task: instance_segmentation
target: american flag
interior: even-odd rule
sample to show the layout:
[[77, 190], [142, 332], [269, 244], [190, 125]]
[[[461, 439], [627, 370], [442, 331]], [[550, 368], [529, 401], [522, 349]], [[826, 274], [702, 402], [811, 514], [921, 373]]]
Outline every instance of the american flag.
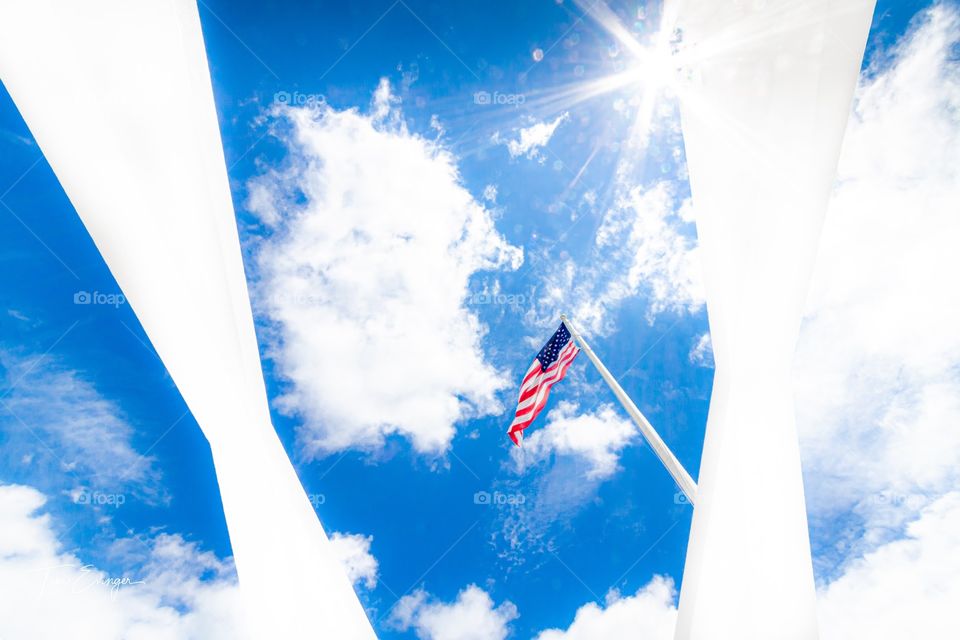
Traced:
[[552, 386], [563, 379], [569, 366], [580, 351], [565, 324], [561, 323], [559, 328], [538, 354], [524, 376], [520, 389], [518, 404], [514, 419], [508, 430], [509, 437], [516, 445], [520, 446], [523, 431], [530, 425], [544, 407]]

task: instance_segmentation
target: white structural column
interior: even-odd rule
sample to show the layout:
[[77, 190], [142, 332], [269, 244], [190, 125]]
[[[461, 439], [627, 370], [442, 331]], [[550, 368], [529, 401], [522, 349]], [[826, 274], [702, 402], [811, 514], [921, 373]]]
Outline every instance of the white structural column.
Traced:
[[252, 638], [369, 639], [375, 635], [343, 569], [332, 555], [328, 539], [271, 424], [197, 7], [193, 0], [4, 0], [0, 5], [0, 76], [105, 260], [210, 443]]
[[692, 527], [679, 604], [677, 640], [809, 640], [817, 637], [815, 593], [790, 376], [794, 350], [818, 241], [874, 7], [874, 0], [678, 0], [667, 7], [679, 29], [680, 97], [683, 133], [707, 292], [707, 304], [716, 368]]

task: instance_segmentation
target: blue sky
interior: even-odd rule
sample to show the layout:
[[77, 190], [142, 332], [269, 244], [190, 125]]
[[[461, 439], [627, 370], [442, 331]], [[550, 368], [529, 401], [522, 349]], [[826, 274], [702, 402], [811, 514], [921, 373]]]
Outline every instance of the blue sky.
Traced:
[[[489, 594], [493, 627], [522, 638], [569, 627], [578, 609], [591, 602], [612, 607], [611, 589], [629, 597], [666, 575], [679, 587], [692, 512], [648, 447], [644, 445], [584, 357], [579, 358], [534, 427], [541, 437], [519, 458], [505, 436], [519, 376], [555, 328], [559, 310], [573, 312], [596, 350], [693, 476], [697, 474], [712, 381], [707, 321], [701, 295], [687, 265], [695, 250], [678, 115], [668, 95], [657, 103], [650, 141], [636, 154], [628, 135], [644, 89], [634, 84], [582, 100], [577, 89], [629, 67], [613, 38], [571, 1], [475, 2], [264, 3], [206, 1], [200, 7], [228, 169], [255, 310], [274, 422], [327, 531], [372, 536], [368, 551], [379, 565], [357, 588], [381, 638], [441, 637], [435, 615], [472, 584]], [[0, 395], [0, 483], [32, 486], [45, 496], [61, 546], [112, 575], [148, 574], [143, 554], [156, 553], [158, 536], [171, 533], [224, 561], [231, 552], [208, 445], [126, 303], [97, 251], [5, 90], [0, 96], [0, 254], [6, 276], [0, 290]], [[437, 344], [402, 333], [434, 302], [421, 267], [376, 267], [355, 276], [357, 302], [341, 307], [301, 269], [337, 267], [315, 256], [319, 231], [296, 221], [323, 220], [335, 205], [350, 226], [350, 198], [334, 201], [310, 176], [343, 193], [370, 189], [364, 207], [384, 209], [355, 226], [358, 237], [385, 223], [415, 239], [429, 235], [422, 222], [392, 222], [411, 213], [401, 190], [367, 172], [339, 177], [327, 162], [358, 162], [410, 140], [435, 174], [411, 176], [411, 183], [459, 202], [459, 184], [473, 200], [447, 223], [452, 241], [472, 222], [492, 225], [436, 263], [437, 287], [454, 286], [438, 304]], [[946, 471], [934, 480], [904, 469], [902, 482], [855, 483], [843, 469], [860, 463], [819, 456], [828, 445], [871, 440], [901, 407], [888, 398], [870, 414], [849, 403], [824, 409], [840, 427], [804, 436], [812, 537], [821, 589], [849, 575], [850, 563], [900, 539], [953, 484]], [[383, 419], [400, 401], [377, 395], [356, 425], [338, 419], [336, 367], [345, 367], [343, 398], [355, 391], [348, 380], [375, 374], [380, 364], [358, 357], [327, 367], [329, 353], [360, 355], [333, 319], [359, 317], [381, 324], [388, 313], [399, 314], [394, 338], [414, 346], [389, 371], [411, 370], [394, 388], [417, 390], [418, 368], [472, 377], [418, 400], [399, 430]], [[895, 84], [897, 60], [934, 61], [956, 77], [956, 22], [918, 17], [929, 3], [879, 1], [871, 30], [862, 84], [887, 78], [865, 95], [855, 141], [873, 140], [889, 118], [875, 94]], [[900, 365], [916, 408], [960, 360], [931, 368], [892, 352], [876, 371]], [[613, 10], [642, 43], [656, 27], [658, 5], [616, 3]], [[944, 56], [897, 48], [925, 20], [940, 20], [923, 37], [945, 34]], [[856, 298], [860, 281], [852, 270], [847, 289], [815, 288], [815, 310], [839, 318], [837, 299]], [[376, 238], [338, 249], [349, 272], [363, 255], [378, 266], [391, 245]], [[819, 335], [814, 321], [801, 343], [803, 373], [815, 380]], [[586, 428], [604, 433], [595, 449], [542, 434]], [[369, 148], [332, 150], [297, 137], [314, 134], [327, 141], [368, 139]], [[830, 370], [852, 388], [848, 373], [871, 352], [868, 345]], [[523, 505], [475, 505], [477, 491], [521, 498]], [[849, 490], [857, 499], [831, 499], [810, 470]], [[434, 400], [457, 405], [451, 414], [421, 418], [417, 411]], [[910, 503], [911, 512], [879, 515], [868, 504], [880, 501]], [[841, 185], [868, 180], [853, 159], [841, 171]], [[96, 304], [76, 304], [78, 292], [102, 293]], [[123, 504], [86, 505], [93, 492]], [[911, 170], [935, 182], [940, 174], [920, 166]], [[799, 419], [824, 422], [813, 406]], [[933, 108], [956, 98], [933, 96]], [[443, 180], [443, 166], [459, 174]]]

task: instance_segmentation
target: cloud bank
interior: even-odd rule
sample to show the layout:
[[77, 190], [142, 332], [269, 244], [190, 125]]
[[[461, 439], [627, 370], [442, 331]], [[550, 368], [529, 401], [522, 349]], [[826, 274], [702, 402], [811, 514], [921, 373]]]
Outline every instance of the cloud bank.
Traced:
[[615, 589], [607, 594], [605, 608], [590, 602], [576, 611], [574, 620], [566, 630], [555, 629], [545, 630], [536, 636], [536, 640], [595, 640], [599, 638], [636, 638], [646, 640], [673, 640], [677, 613], [675, 604], [676, 592], [673, 581], [669, 577], [655, 576], [648, 584], [642, 587], [632, 596], [622, 597]]
[[413, 628], [420, 640], [504, 640], [510, 633], [509, 623], [519, 616], [516, 608], [509, 600], [496, 605], [488, 593], [472, 583], [461, 591], [452, 603], [444, 603], [437, 600], [421, 589], [401, 598], [394, 609], [390, 622], [397, 628], [404, 631]]
[[472, 276], [481, 271], [518, 268], [523, 252], [507, 243], [495, 228], [492, 214], [462, 186], [455, 159], [445, 148], [406, 130], [387, 82], [382, 80], [368, 116], [353, 110], [286, 108], [275, 112], [277, 134], [290, 152], [286, 167], [267, 172], [249, 182], [249, 206], [269, 230], [256, 249], [257, 301], [273, 329], [270, 353], [290, 387], [277, 402], [283, 411], [303, 419], [299, 440], [308, 458], [348, 448], [377, 449], [391, 433], [403, 436], [421, 453], [441, 454], [448, 448], [459, 421], [501, 411], [495, 395], [510, 382], [487, 362], [480, 345], [486, 329], [464, 304]]
[[[80, 638], [206, 639], [245, 638], [240, 599], [232, 565], [176, 535], [163, 534], [150, 539], [124, 539], [114, 543], [114, 553], [128, 560], [130, 569], [115, 576], [86, 563], [76, 554], [63, 550], [51, 516], [39, 513], [47, 499], [31, 486], [0, 484], [0, 621], [0, 637], [41, 639]], [[134, 554], [140, 559], [133, 564], [130, 559]]]
[[960, 70], [955, 51], [960, 39], [960, 17], [954, 4], [937, 4], [917, 16], [909, 33], [862, 77], [841, 155], [838, 184], [829, 207], [795, 368], [797, 410], [820, 591], [820, 613], [822, 638], [954, 637], [960, 632], [953, 605], [960, 596], [951, 577], [960, 572], [960, 509], [956, 493], [960, 438], [960, 291], [950, 280], [960, 269], [954, 238], [960, 237], [960, 118]]

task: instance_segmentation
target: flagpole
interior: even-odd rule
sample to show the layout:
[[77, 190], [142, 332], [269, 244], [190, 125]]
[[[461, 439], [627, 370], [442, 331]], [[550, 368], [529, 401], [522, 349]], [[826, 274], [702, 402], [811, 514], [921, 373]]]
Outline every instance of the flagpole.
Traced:
[[564, 314], [560, 315], [561, 320], [581, 349], [588, 357], [597, 369], [601, 376], [611, 389], [628, 414], [639, 428], [643, 436], [688, 499], [692, 506], [695, 502], [697, 485], [657, 433], [650, 423], [633, 402], [603, 364], [573, 325], [569, 318]]

